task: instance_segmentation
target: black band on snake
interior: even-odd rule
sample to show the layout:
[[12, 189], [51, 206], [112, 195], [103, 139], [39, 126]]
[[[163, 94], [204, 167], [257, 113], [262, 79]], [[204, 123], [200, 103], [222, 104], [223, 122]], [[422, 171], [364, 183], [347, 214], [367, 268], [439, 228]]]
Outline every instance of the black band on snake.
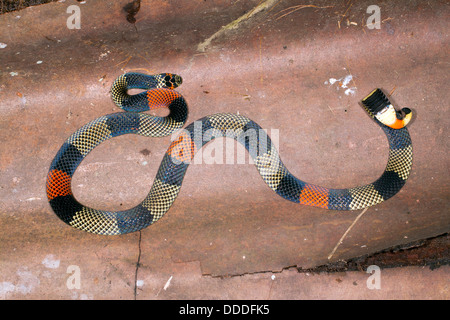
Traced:
[[[71, 179], [76, 169], [89, 152], [103, 141], [121, 135], [131, 133], [153, 137], [161, 137], [169, 135], [183, 127], [187, 119], [188, 111], [186, 102], [182, 96], [173, 89], [180, 85], [182, 81], [180, 76], [168, 73], [149, 76], [137, 73], [127, 73], [118, 77], [113, 84], [111, 90], [113, 101], [127, 112], [116, 113], [103, 116], [90, 122], [79, 129], [66, 140], [51, 163], [46, 186], [49, 203], [60, 219], [73, 227], [97, 234], [112, 235], [123, 234], [140, 230], [159, 220], [168, 210], [178, 195], [185, 173], [196, 152], [216, 136], [232, 137], [243, 144], [253, 159], [256, 167], [266, 184], [281, 197], [296, 203], [333, 210], [357, 210], [380, 203], [394, 196], [404, 185], [410, 173], [412, 162], [412, 146], [410, 136], [405, 126], [411, 119], [411, 110], [404, 108], [398, 113], [380, 89], [375, 90], [362, 100], [364, 107], [369, 115], [382, 129], [388, 138], [389, 146], [389, 159], [384, 173], [373, 183], [347, 189], [331, 189], [307, 183], [293, 176], [284, 165], [270, 140], [258, 124], [242, 115], [222, 113], [207, 116], [187, 126], [171, 144], [164, 156], [150, 191], [146, 198], [134, 208], [122, 211], [105, 211], [87, 207], [77, 201], [73, 195], [71, 187]], [[166, 106], [171, 111], [167, 117], [152, 116], [141, 112]], [[128, 95], [127, 89], [139, 88], [147, 91], [134, 95]], [[195, 139], [196, 135], [210, 134], [212, 129], [216, 135], [203, 139]], [[248, 139], [249, 130], [256, 135], [256, 139]]]

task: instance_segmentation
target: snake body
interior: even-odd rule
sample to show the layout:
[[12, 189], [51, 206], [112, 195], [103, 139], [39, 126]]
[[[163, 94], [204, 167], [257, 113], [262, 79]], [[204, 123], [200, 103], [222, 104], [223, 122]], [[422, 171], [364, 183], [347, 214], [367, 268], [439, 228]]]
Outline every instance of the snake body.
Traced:
[[[182, 96], [173, 89], [180, 85], [182, 81], [178, 75], [170, 74], [147, 75], [136, 73], [128, 73], [118, 77], [113, 84], [111, 90], [113, 101], [127, 112], [114, 113], [100, 117], [86, 124], [68, 138], [57, 153], [50, 166], [46, 187], [50, 205], [59, 218], [73, 227], [97, 234], [112, 235], [123, 234], [140, 230], [159, 220], [168, 210], [176, 198], [181, 187], [184, 176], [197, 151], [210, 141], [216, 137], [231, 137], [243, 144], [250, 154], [260, 175], [269, 187], [283, 198], [301, 204], [334, 210], [356, 210], [375, 205], [392, 197], [403, 187], [409, 175], [412, 164], [412, 146], [410, 136], [407, 129], [397, 121], [409, 122], [410, 112], [405, 108], [404, 120], [389, 119], [397, 129], [385, 125], [379, 119], [386, 122], [386, 114], [394, 109], [380, 89], [376, 89], [362, 101], [367, 112], [382, 129], [388, 138], [389, 146], [389, 158], [385, 171], [375, 182], [366, 185], [345, 189], [331, 189], [307, 183], [297, 178], [289, 172], [282, 162], [270, 139], [258, 124], [245, 116], [227, 113], [222, 113], [206, 116], [185, 127], [169, 147], [162, 160], [150, 192], [142, 202], [133, 208], [122, 211], [105, 211], [87, 207], [77, 201], [73, 195], [71, 188], [71, 179], [78, 166], [90, 151], [102, 142], [110, 138], [130, 133], [153, 137], [160, 137], [169, 135], [183, 127], [187, 119], [188, 111], [186, 102]], [[159, 117], [140, 112], [165, 106], [171, 111], [167, 117]], [[128, 95], [127, 89], [137, 88], [148, 90], [135, 95]]]

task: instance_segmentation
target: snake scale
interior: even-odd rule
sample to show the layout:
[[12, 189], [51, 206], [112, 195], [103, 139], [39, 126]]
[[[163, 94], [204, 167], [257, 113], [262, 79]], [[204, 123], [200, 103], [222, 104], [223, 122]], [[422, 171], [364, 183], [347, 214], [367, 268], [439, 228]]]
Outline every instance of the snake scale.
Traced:
[[[130, 133], [153, 137], [161, 137], [169, 135], [183, 127], [187, 119], [188, 111], [185, 99], [173, 89], [183, 83], [180, 76], [168, 73], [149, 75], [134, 73], [126, 73], [117, 78], [111, 88], [112, 98], [116, 105], [127, 111], [102, 116], [86, 124], [68, 138], [57, 153], [50, 166], [46, 184], [47, 196], [52, 209], [60, 219], [73, 227], [97, 234], [110, 235], [124, 234], [140, 230], [159, 220], [168, 210], [177, 197], [186, 171], [195, 154], [204, 144], [218, 136], [232, 137], [244, 145], [249, 152], [262, 178], [270, 188], [283, 198], [301, 204], [334, 210], [356, 210], [375, 205], [395, 195], [404, 185], [409, 175], [412, 164], [412, 145], [410, 136], [405, 126], [411, 118], [411, 110], [404, 108], [398, 113], [380, 89], [375, 90], [362, 100], [363, 105], [367, 112], [381, 128], [387, 136], [389, 144], [389, 156], [386, 168], [382, 175], [372, 183], [347, 189], [331, 189], [307, 183], [294, 177], [283, 164], [276, 149], [259, 125], [245, 116], [227, 113], [221, 113], [207, 116], [187, 126], [170, 145], [162, 160], [150, 192], [141, 203], [130, 209], [116, 212], [99, 210], [85, 206], [76, 200], [71, 189], [71, 180], [77, 167], [90, 151], [102, 142], [110, 138]], [[167, 117], [152, 116], [141, 111], [165, 107], [171, 111]], [[128, 95], [127, 90], [137, 88], [147, 90], [134, 95]], [[249, 139], [249, 131], [256, 135], [256, 139]], [[211, 129], [214, 135], [204, 139], [200, 138], [207, 133], [211, 136]]]

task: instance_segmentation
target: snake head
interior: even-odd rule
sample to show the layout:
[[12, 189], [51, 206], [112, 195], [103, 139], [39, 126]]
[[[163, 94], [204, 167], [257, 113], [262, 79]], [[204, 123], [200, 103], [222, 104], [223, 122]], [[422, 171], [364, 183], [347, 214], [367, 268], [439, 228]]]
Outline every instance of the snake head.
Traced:
[[390, 127], [394, 129], [400, 129], [406, 126], [410, 121], [412, 117], [412, 111], [408, 108], [404, 108], [400, 111], [396, 111], [395, 109], [383, 92], [379, 89], [375, 89], [375, 90], [362, 100], [362, 102], [368, 112], [372, 115], [379, 121], [385, 125]]
[[161, 76], [163, 80], [163, 86], [168, 88], [172, 89], [176, 88], [182, 84], [182, 80], [181, 76], [174, 74], [168, 73], [164, 73], [166, 74], [161, 74]]

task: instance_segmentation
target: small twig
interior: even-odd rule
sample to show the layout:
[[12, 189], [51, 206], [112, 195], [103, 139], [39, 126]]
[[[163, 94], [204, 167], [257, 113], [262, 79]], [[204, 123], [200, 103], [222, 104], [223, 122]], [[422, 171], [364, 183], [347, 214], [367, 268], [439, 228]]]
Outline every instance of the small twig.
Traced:
[[335, 114], [335, 113], [329, 105], [327, 104], [328, 107], [330, 111], [334, 114]]
[[246, 20], [249, 16], [253, 15], [252, 14], [256, 9], [256, 8], [262, 4], [263, 0], [260, 0], [258, 4], [251, 9], [246, 15]]
[[130, 55], [129, 57], [121, 62], [118, 63], [114, 66], [118, 66], [124, 63], [126, 64], [124, 65], [123, 68], [127, 65], [130, 60], [131, 60], [132, 56]]
[[392, 96], [392, 95], [395, 91], [396, 90], [396, 86], [394, 86], [394, 87], [390, 92], [388, 95], [389, 97]]
[[145, 60], [150, 66], [152, 65], [148, 59], [147, 59], [143, 56], [139, 54], [138, 55], [138, 56]]
[[353, 222], [345, 232], [336, 245], [328, 257], [328, 260], [330, 260], [336, 251], [337, 249], [342, 243], [344, 239], [356, 223], [367, 210], [370, 207], [366, 207], [355, 219]]
[[280, 0], [278, 1], [268, 10], [266, 14], [268, 14], [282, 1]]
[[342, 18], [338, 24], [339, 24], [340, 27], [340, 22], [341, 24], [348, 11], [352, 6], [353, 4], [352, 2], [349, 7], [347, 9], [342, 16]]

